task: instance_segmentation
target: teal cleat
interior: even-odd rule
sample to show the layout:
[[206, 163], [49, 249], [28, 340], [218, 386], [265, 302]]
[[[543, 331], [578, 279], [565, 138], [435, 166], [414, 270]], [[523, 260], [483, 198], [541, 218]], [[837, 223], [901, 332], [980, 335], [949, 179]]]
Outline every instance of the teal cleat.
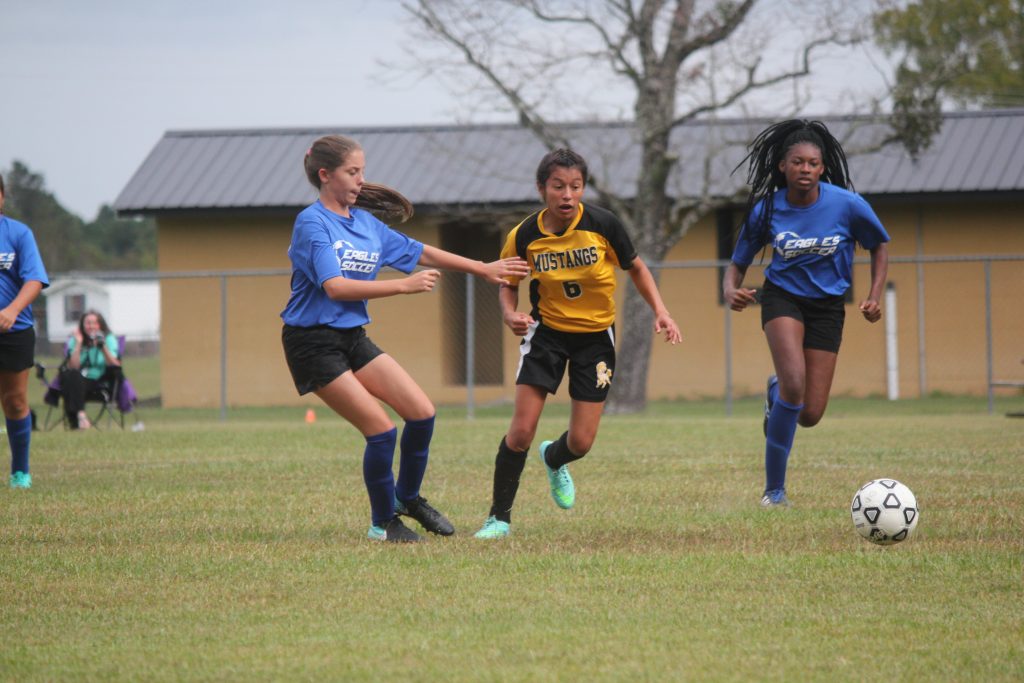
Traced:
[[32, 482], [31, 475], [27, 472], [15, 471], [10, 476], [10, 488], [19, 488], [26, 489], [31, 488]]
[[552, 497], [557, 506], [565, 510], [573, 507], [575, 500], [575, 493], [574, 484], [566, 464], [554, 470], [548, 466], [545, 457], [546, 450], [554, 441], [545, 441], [540, 444], [539, 452], [540, 458], [547, 472]]
[[382, 526], [371, 525], [368, 531], [367, 536], [370, 540], [397, 543], [410, 543], [419, 542], [423, 540], [420, 536], [413, 531], [406, 528], [397, 515]]
[[507, 537], [510, 533], [510, 523], [496, 519], [493, 515], [488, 517], [483, 526], [473, 537], [480, 539], [497, 539]]

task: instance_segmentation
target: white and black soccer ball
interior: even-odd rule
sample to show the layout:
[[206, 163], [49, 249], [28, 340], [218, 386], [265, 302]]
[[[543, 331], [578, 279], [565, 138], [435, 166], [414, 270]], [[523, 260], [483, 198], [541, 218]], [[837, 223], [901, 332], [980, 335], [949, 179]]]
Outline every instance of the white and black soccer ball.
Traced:
[[851, 506], [852, 521], [857, 532], [869, 541], [881, 545], [889, 545], [902, 542], [912, 535], [918, 523], [919, 511], [915, 496], [907, 486], [893, 479], [877, 479], [867, 483], [855, 493]]

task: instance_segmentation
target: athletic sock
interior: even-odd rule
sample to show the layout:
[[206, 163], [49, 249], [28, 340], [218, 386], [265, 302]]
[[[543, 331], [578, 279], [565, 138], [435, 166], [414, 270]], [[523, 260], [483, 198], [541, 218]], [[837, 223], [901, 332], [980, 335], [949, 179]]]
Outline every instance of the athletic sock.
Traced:
[[568, 432], [566, 431], [545, 450], [544, 457], [546, 464], [552, 469], [556, 469], [571, 462], [581, 459], [584, 455], [577, 455], [571, 452], [567, 444]]
[[495, 461], [491, 514], [497, 519], [509, 523], [512, 509], [519, 485], [521, 474], [524, 468], [528, 451], [515, 451], [508, 447], [503, 436], [499, 446]]
[[29, 456], [32, 424], [31, 413], [20, 419], [6, 419], [6, 425], [9, 444], [12, 456], [11, 467], [12, 473], [17, 471], [29, 473]]
[[790, 404], [777, 396], [775, 400], [768, 419], [765, 458], [766, 484], [765, 490], [769, 491], [784, 488], [788, 458], [791, 451], [799, 415], [804, 404], [796, 405]]
[[386, 432], [367, 437], [363, 461], [363, 474], [370, 501], [372, 522], [376, 526], [382, 526], [395, 516], [394, 505], [394, 493], [395, 487], [392, 469], [394, 452], [397, 439], [397, 427]]
[[406, 502], [416, 499], [419, 495], [420, 487], [426, 471], [435, 418], [431, 417], [423, 420], [407, 420], [404, 425], [399, 445], [400, 457], [400, 464], [399, 473], [395, 487], [395, 492], [399, 501]]

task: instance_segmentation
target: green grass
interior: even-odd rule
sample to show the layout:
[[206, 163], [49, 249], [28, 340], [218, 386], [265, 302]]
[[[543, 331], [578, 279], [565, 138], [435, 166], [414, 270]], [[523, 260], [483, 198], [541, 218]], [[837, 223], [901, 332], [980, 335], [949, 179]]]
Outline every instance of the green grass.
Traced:
[[[458, 527], [457, 536], [399, 548], [367, 541], [368, 506], [360, 472], [361, 438], [321, 407], [317, 424], [306, 425], [299, 408], [236, 410], [222, 423], [213, 411], [144, 411], [145, 432], [45, 432], [33, 438], [33, 490], [0, 492], [0, 679], [21, 681], [82, 680], [401, 680], [405, 681], [870, 680], [1020, 681], [1024, 673], [1024, 421], [978, 412], [976, 400], [932, 399], [909, 406], [838, 399], [819, 428], [799, 431], [788, 483], [793, 508], [765, 511], [756, 506], [762, 483], [762, 442], [756, 401], [738, 401], [735, 418], [722, 417], [722, 404], [655, 403], [644, 416], [607, 416], [592, 455], [572, 466], [578, 492], [576, 509], [559, 511], [548, 496], [546, 478], [531, 451], [508, 540], [487, 543], [471, 538], [487, 513], [495, 448], [508, 423], [508, 408], [491, 408], [469, 422], [455, 408], [441, 411], [424, 492]], [[922, 510], [916, 536], [888, 549], [869, 544], [855, 533], [847, 510], [856, 487], [880, 475], [899, 479], [914, 489]], [[564, 430], [566, 410], [552, 405], [538, 437], [550, 438]]]

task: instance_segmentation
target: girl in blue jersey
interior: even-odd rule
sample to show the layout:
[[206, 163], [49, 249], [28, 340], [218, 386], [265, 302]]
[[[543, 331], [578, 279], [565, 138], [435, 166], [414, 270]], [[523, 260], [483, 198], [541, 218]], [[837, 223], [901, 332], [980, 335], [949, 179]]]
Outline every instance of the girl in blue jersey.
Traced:
[[742, 288], [743, 276], [756, 254], [769, 244], [773, 252], [761, 296], [762, 324], [776, 372], [768, 381], [764, 432], [766, 437], [764, 506], [788, 506], [785, 485], [786, 468], [797, 424], [810, 428], [819, 422], [827, 406], [845, 319], [845, 294], [850, 287], [854, 244], [859, 244], [871, 253], [871, 282], [868, 296], [858, 305], [863, 317], [873, 324], [882, 317], [879, 302], [886, 280], [888, 235], [869, 204], [851, 189], [845, 152], [821, 121], [789, 120], [768, 127], [753, 142], [744, 163], [749, 162], [748, 181], [751, 186], [745, 220], [723, 282], [724, 299], [735, 312], [755, 301], [755, 289]]
[[[430, 532], [442, 535], [455, 533], [452, 524], [420, 495], [433, 430], [435, 409], [428, 397], [404, 369], [370, 340], [363, 329], [370, 320], [367, 310], [368, 299], [432, 291], [440, 275], [438, 268], [472, 273], [494, 284], [506, 284], [505, 277], [524, 277], [529, 269], [522, 259], [510, 258], [489, 263], [474, 261], [421, 243], [393, 230], [365, 209], [407, 220], [412, 214], [412, 206], [401, 194], [387, 187], [364, 182], [365, 154], [356, 141], [342, 136], [328, 136], [318, 139], [305, 154], [304, 167], [308, 179], [319, 192], [319, 200], [297, 215], [288, 254], [292, 263], [291, 296], [282, 314], [284, 325], [282, 339], [288, 365], [300, 396], [311, 392], [360, 431], [366, 439], [362, 469], [371, 507], [370, 539], [394, 542], [420, 541], [421, 537], [403, 525], [398, 515], [410, 516]], [[405, 278], [376, 281], [377, 272], [385, 265], [409, 274], [418, 264], [428, 267]], [[401, 436], [378, 400], [390, 406], [405, 422]], [[392, 465], [396, 443], [400, 452], [399, 473], [395, 480]]]
[[32, 232], [29, 227], [2, 214], [5, 192], [3, 180], [0, 176], [0, 400], [6, 420], [7, 435], [11, 453], [11, 467], [10, 484], [12, 488], [30, 488], [32, 483], [29, 466], [29, 456], [32, 422], [27, 393], [29, 371], [34, 365], [35, 332], [31, 304], [49, 282]]

